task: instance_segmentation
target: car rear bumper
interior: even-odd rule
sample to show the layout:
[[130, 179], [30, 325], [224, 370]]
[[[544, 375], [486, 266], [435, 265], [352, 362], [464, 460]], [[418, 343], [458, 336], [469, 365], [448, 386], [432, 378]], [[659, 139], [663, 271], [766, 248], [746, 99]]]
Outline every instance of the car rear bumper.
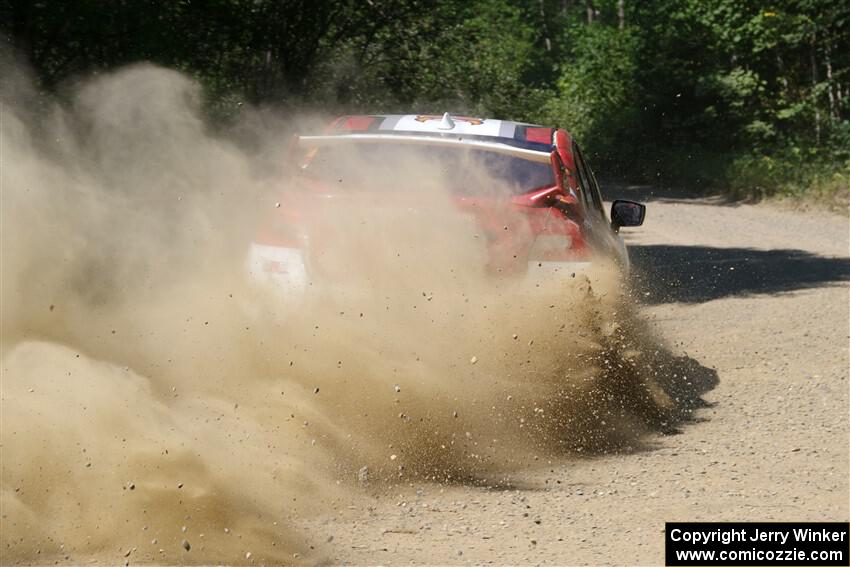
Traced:
[[[248, 254], [247, 265], [249, 280], [252, 285], [265, 290], [279, 298], [285, 299], [302, 300], [309, 296], [323, 297], [334, 296], [343, 297], [362, 296], [370, 294], [370, 288], [366, 285], [357, 286], [350, 282], [336, 282], [311, 279], [304, 253], [299, 249], [253, 243]], [[511, 275], [510, 280], [524, 286], [539, 286], [563, 278], [573, 278], [577, 275], [588, 271], [593, 263], [589, 261], [528, 261], [527, 270], [521, 275]]]

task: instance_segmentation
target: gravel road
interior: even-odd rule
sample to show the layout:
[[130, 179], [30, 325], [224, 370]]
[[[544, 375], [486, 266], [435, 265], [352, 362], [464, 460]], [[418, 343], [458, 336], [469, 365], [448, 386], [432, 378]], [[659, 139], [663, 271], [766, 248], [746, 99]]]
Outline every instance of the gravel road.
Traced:
[[338, 513], [300, 522], [315, 541], [332, 540], [326, 551], [329, 562], [356, 564], [481, 564], [662, 565], [664, 521], [850, 520], [848, 493], [848, 387], [850, 323], [850, 256], [847, 218], [823, 213], [795, 212], [764, 205], [731, 205], [704, 199], [667, 199], [636, 188], [619, 188], [616, 194], [644, 199], [650, 208], [645, 226], [628, 232], [637, 290], [644, 311], [673, 352], [691, 364], [690, 393], [699, 402], [692, 418], [672, 431], [651, 436], [642, 449], [632, 453], [545, 463], [524, 473], [511, 490], [417, 484], [358, 499], [339, 508]]

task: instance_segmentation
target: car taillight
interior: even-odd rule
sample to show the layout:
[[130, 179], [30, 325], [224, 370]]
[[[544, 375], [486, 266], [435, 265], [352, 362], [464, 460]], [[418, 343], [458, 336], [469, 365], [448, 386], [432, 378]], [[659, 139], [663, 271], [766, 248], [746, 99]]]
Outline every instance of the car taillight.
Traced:
[[257, 282], [275, 283], [282, 286], [301, 288], [305, 287], [307, 283], [307, 272], [303, 252], [299, 249], [255, 243], [251, 244], [248, 259], [248, 268], [251, 278]]

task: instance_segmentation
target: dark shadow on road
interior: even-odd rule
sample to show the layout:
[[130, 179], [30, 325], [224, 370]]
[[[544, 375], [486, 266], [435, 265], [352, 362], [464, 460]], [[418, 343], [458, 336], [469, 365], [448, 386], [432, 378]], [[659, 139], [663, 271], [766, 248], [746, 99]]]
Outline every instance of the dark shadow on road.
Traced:
[[747, 248], [716, 248], [700, 246], [651, 245], [632, 245], [629, 249], [632, 263], [634, 288], [638, 299], [644, 303], [654, 304], [676, 302], [699, 303], [730, 296], [769, 293], [778, 293], [834, 285], [850, 281], [850, 259], [823, 257], [799, 250], [759, 250]]
[[[719, 377], [716, 370], [706, 366], [686, 354], [677, 354], [654, 340], [644, 340], [632, 345], [633, 349], [622, 350], [623, 343], [607, 352], [603, 357], [612, 362], [603, 371], [596, 395], [601, 394], [614, 403], [609, 408], [622, 412], [620, 418], [630, 414], [651, 431], [667, 434], [679, 433], [681, 427], [700, 419], [693, 414], [695, 410], [710, 406], [703, 396], [718, 385]], [[644, 439], [638, 438], [624, 444], [625, 448], [644, 449]], [[642, 332], [646, 338], [651, 336], [650, 330], [642, 328], [643, 322], [631, 332]], [[635, 358], [631, 358], [629, 351], [641, 353]], [[612, 415], [615, 421], [618, 416]]]
[[603, 343], [605, 348], [587, 363], [600, 366], [592, 380], [583, 380], [578, 388], [567, 388], [550, 392], [549, 403], [541, 405], [550, 421], [537, 437], [554, 440], [556, 451], [572, 456], [578, 455], [591, 456], [637, 452], [653, 448], [656, 434], [676, 434], [689, 424], [702, 420], [697, 410], [712, 405], [704, 399], [705, 394], [717, 387], [720, 380], [716, 369], [708, 367], [684, 353], [673, 352], [655, 337], [647, 322], [640, 317], [628, 321]]
[[[567, 463], [571, 460], [640, 453], [657, 449], [663, 445], [658, 436], [680, 434], [690, 425], [708, 420], [697, 410], [713, 407], [714, 403], [706, 401], [704, 396], [719, 385], [720, 380], [717, 370], [706, 366], [686, 354], [677, 354], [653, 340], [639, 339], [636, 345], [627, 336], [619, 335], [598, 357], [605, 362], [600, 372], [582, 391], [565, 396], [554, 391], [550, 397], [556, 403], [546, 406], [546, 413], [552, 421], [535, 436], [537, 441], [543, 440], [547, 457]], [[536, 477], [505, 475], [500, 473], [495, 477], [487, 476], [455, 479], [460, 483], [480, 486], [495, 491], [518, 490], [526, 491], [551, 490], [560, 482], [553, 484]], [[648, 337], [652, 333], [642, 325], [634, 330]]]

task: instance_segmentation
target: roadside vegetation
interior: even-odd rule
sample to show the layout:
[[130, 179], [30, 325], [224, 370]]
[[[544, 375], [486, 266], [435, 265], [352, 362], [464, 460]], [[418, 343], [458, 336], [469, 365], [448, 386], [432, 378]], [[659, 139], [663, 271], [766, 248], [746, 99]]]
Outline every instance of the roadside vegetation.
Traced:
[[91, 2], [80, 0], [13, 0], [0, 8], [3, 41], [31, 66], [43, 90], [62, 94], [76, 78], [137, 61], [151, 61], [192, 74], [205, 86], [209, 113], [222, 123], [238, 115], [245, 104], [269, 106], [287, 112], [318, 109], [340, 112], [466, 112], [564, 126], [582, 142], [596, 167], [608, 177], [724, 193], [741, 198], [804, 196], [846, 209], [850, 186], [850, 3], [833, 0], [460, 0], [171, 0]]

